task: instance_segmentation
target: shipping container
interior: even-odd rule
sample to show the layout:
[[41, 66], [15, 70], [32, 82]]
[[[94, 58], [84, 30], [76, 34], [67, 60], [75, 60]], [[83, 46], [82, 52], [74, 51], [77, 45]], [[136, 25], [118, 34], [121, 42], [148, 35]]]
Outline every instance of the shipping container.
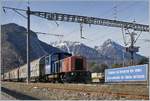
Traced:
[[5, 80], [9, 80], [10, 79], [10, 75], [8, 71], [7, 73], [4, 73], [4, 78]]
[[38, 60], [35, 60], [31, 62], [30, 73], [30, 77], [33, 78], [41, 76], [40, 75], [40, 59], [36, 59]]
[[10, 79], [12, 80], [16, 80], [14, 81], [18, 80], [19, 76], [19, 69], [17, 68], [10, 71]]
[[19, 71], [19, 79], [22, 80], [26, 78], [27, 76], [27, 65], [26, 64], [22, 66], [20, 66]]
[[[45, 74], [43, 73], [45, 72], [44, 69], [45, 68], [41, 66], [44, 66], [44, 63], [43, 58], [38, 58], [40, 59], [37, 59], [31, 62], [30, 65], [30, 78], [32, 79], [37, 78]], [[24, 65], [20, 67], [19, 70], [19, 79], [26, 79], [27, 77], [27, 65]]]

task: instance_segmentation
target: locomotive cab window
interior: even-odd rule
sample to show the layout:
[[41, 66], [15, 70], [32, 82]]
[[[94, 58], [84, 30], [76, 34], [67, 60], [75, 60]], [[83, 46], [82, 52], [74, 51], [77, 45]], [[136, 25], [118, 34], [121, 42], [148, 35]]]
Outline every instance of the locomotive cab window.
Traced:
[[76, 60], [75, 58], [75, 69], [78, 70], [82, 70], [83, 68], [83, 59], [81, 59], [77, 58]]

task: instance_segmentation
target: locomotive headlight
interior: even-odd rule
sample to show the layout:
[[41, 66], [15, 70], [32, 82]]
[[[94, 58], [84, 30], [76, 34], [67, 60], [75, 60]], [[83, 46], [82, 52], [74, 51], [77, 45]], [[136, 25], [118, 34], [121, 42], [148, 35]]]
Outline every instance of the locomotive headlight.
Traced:
[[74, 73], [71, 73], [71, 75], [74, 75]]

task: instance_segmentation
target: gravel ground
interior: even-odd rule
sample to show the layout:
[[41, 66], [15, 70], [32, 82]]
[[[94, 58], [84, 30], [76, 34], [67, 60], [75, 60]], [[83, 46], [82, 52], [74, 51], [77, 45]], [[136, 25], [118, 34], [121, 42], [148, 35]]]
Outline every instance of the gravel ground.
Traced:
[[[122, 96], [123, 97], [117, 96], [112, 95], [114, 94], [103, 93], [105, 92], [118, 93], [124, 93], [136, 95], [148, 95], [148, 90], [147, 86], [127, 85], [95, 85], [85, 84], [87, 85], [79, 84], [59, 84], [41, 83], [31, 83], [27, 85], [26, 83], [12, 83], [4, 82], [6, 83], [2, 83], [2, 87], [4, 87], [10, 89], [14, 91], [20, 92], [29, 96], [34, 97], [38, 99], [47, 100], [84, 100], [122, 100], [127, 99], [125, 100], [136, 99], [134, 98], [130, 98]], [[74, 90], [69, 90], [72, 89]], [[140, 98], [135, 98], [138, 99]]]
[[17, 99], [3, 92], [1, 92], [1, 100], [15, 100]]

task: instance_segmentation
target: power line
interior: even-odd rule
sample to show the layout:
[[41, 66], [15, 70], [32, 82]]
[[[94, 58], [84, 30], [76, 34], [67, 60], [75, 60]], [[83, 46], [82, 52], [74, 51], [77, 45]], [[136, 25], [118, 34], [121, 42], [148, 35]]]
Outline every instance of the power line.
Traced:
[[[124, 11], [128, 9], [134, 5], [135, 5], [135, 2], [126, 7], [120, 10], [117, 10], [118, 6], [120, 6], [120, 4], [116, 5], [110, 9], [111, 12], [114, 8], [114, 13], [113, 13], [115, 21], [117, 19], [117, 15], [118, 11], [121, 11], [121, 14], [124, 9]], [[125, 37], [123, 33], [123, 39], [126, 47], [127, 43], [125, 43]], [[108, 12], [105, 14], [108, 14], [109, 10]], [[122, 30], [123, 32], [123, 27]], [[136, 4], [137, 4], [137, 3], [136, 2]], [[96, 39], [97, 39], [97, 38], [96, 37]]]
[[[114, 6], [112, 7], [100, 15], [105, 15], [102, 17], [107, 17], [108, 14], [109, 16], [110, 12], [111, 14], [114, 9]], [[116, 7], [120, 6], [121, 3], [119, 3], [115, 5], [118, 6]]]
[[138, 40], [150, 43], [150, 39], [138, 39]]
[[16, 10], [14, 9], [13, 11], [20, 15], [24, 18], [26, 19], [28, 18]]
[[[112, 33], [116, 31], [115, 30], [111, 32], [103, 35], [99, 37], [97, 37], [93, 40], [90, 41], [96, 41], [101, 38], [103, 38], [103, 40], [106, 35], [107, 37], [109, 33], [110, 36], [110, 34], [114, 34]], [[102, 33], [100, 32], [96, 32], [93, 34]]]
[[114, 15], [113, 13], [114, 17], [114, 20], [117, 20], [117, 8], [118, 8], [116, 4], [114, 7]]
[[[117, 14], [123, 13], [125, 11], [131, 8], [131, 7], [135, 7], [132, 5], [137, 5], [137, 3], [133, 2], [135, 3], [131, 3], [130, 5], [123, 7], [125, 8], [120, 9], [119, 10], [119, 5], [116, 5], [116, 8], [118, 8], [117, 10]], [[108, 15], [103, 17], [109, 17], [115, 14], [110, 14]], [[114, 10], [114, 7], [111, 9]], [[139, 3], [139, 2], [138, 1], [138, 3]]]
[[[149, 31], [149, 27], [150, 26], [141, 24], [128, 22], [114, 20], [106, 19], [91, 17], [76, 15], [65, 14], [57, 13], [44, 12], [36, 11], [30, 11], [30, 9], [28, 6], [28, 10], [26, 10], [28, 17], [28, 28], [27, 32], [28, 30], [27, 45], [28, 45], [27, 48], [27, 57], [28, 55], [27, 59], [28, 69], [28, 73], [29, 75], [30, 65], [30, 58], [29, 53], [30, 49], [29, 48], [30, 42], [29, 38], [30, 32], [30, 15], [38, 16], [39, 17], [49, 20], [55, 21], [59, 21], [70, 22], [78, 23], [82, 24], [80, 23], [88, 24], [101, 25], [111, 27], [117, 27], [121, 28], [124, 27], [122, 28], [133, 29], [139, 31], [144, 31], [148, 32]], [[131, 44], [131, 48], [133, 48], [134, 42], [133, 44], [134, 37], [134, 33], [132, 33], [130, 34], [132, 43]], [[7, 7], [2, 7], [6, 9], [19, 10], [23, 11], [25, 10], [19, 9], [18, 9]], [[135, 51], [131, 51], [132, 55], [131, 59], [133, 60], [133, 52]], [[82, 34], [82, 26], [81, 28], [81, 36]], [[28, 80], [26, 81], [29, 81], [29, 76], [28, 74]]]
[[49, 35], [60, 37], [64, 37], [64, 35], [58, 34], [49, 33], [39, 32], [34, 32], [38, 34]]
[[[141, 19], [137, 22], [141, 22], [146, 19], [144, 18]], [[131, 16], [127, 16], [127, 17], [124, 18], [127, 19], [131, 18]], [[142, 9], [141, 8], [141, 10], [142, 10]], [[147, 13], [148, 13], [148, 12], [147, 11]], [[148, 19], [147, 18], [147, 20], [148, 20]]]

